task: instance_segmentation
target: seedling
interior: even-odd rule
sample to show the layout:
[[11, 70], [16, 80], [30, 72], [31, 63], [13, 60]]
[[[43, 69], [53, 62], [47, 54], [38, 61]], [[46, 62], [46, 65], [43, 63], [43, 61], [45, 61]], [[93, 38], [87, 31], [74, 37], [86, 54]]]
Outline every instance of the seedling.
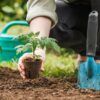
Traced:
[[[42, 57], [40, 56], [35, 54], [35, 50], [38, 48], [43, 48], [41, 49], [48, 48], [53, 49], [55, 51], [59, 53], [60, 52], [60, 48], [56, 42], [58, 42], [56, 40], [52, 38], [44, 37], [38, 38], [39, 34], [39, 32], [36, 33], [32, 32], [31, 33], [25, 34], [24, 34], [17, 36], [17, 38], [15, 39], [17, 39], [22, 42], [23, 42], [23, 45], [19, 45], [15, 48], [17, 48], [17, 53], [29, 51], [32, 51], [33, 55], [32, 58], [26, 59], [28, 60], [24, 62], [26, 67], [24, 68], [28, 68], [28, 70], [31, 74], [28, 73], [26, 76], [28, 77], [32, 77], [33, 78], [37, 76], [38, 75], [36, 75], [39, 71], [41, 67], [42, 62], [40, 58]], [[40, 62], [40, 65], [37, 64], [37, 62]], [[28, 64], [26, 64], [27, 61], [28, 62]], [[35, 73], [36, 71], [37, 73]]]

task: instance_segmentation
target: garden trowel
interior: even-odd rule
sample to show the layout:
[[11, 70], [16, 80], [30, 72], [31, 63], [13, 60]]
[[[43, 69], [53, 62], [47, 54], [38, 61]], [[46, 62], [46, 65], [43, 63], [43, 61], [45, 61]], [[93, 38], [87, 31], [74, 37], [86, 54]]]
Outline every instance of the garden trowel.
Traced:
[[84, 62], [80, 63], [79, 69], [78, 72], [78, 87], [82, 89], [91, 89], [100, 90], [100, 64], [98, 63], [96, 63], [96, 61], [94, 59], [96, 51], [97, 44], [97, 40], [98, 24], [98, 12], [96, 11], [92, 11], [89, 15], [88, 23], [87, 34], [87, 44], [86, 48], [87, 48], [86, 52], [87, 58], [86, 62]]

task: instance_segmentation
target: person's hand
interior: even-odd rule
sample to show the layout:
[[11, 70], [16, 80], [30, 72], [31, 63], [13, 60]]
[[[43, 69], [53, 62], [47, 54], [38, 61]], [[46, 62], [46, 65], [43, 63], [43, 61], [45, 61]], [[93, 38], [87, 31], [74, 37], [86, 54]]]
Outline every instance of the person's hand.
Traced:
[[[22, 54], [24, 55], [20, 57], [18, 63], [18, 69], [22, 78], [25, 79], [26, 78], [25, 74], [26, 75], [25, 71], [25, 67], [24, 66], [23, 61], [28, 58], [32, 58], [33, 54], [31, 53], [24, 53], [26, 54]], [[41, 71], [44, 71], [43, 63], [44, 63], [45, 55], [45, 51], [41, 50], [42, 49], [37, 49], [35, 53], [38, 55], [40, 55], [43, 62], [42, 62]]]

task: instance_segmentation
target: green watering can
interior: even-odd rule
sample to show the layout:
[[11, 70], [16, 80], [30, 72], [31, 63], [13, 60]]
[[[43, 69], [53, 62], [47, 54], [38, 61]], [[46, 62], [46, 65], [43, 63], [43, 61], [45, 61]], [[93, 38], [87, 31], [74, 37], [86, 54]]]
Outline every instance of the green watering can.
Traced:
[[18, 59], [22, 54], [17, 55], [19, 54], [16, 54], [16, 50], [15, 47], [20, 44], [22, 44], [16, 39], [13, 38], [16, 36], [12, 35], [8, 35], [7, 32], [12, 26], [20, 25], [21, 26], [28, 26], [28, 23], [25, 21], [11, 21], [13, 22], [9, 22], [8, 25], [7, 23], [1, 32], [0, 33], [0, 46], [2, 49], [2, 51], [0, 53], [0, 61], [10, 61], [14, 59]]

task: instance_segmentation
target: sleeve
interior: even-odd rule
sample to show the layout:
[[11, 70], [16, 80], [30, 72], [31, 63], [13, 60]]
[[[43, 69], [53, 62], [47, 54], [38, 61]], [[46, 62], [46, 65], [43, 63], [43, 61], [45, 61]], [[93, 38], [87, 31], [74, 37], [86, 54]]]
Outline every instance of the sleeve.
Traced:
[[28, 12], [27, 13], [26, 19], [29, 23], [33, 18], [40, 16], [45, 16], [51, 19], [53, 23], [52, 27], [54, 27], [56, 24], [58, 20], [57, 15], [55, 11], [56, 9], [56, 5], [55, 0], [28, 0], [27, 4], [27, 8]]

